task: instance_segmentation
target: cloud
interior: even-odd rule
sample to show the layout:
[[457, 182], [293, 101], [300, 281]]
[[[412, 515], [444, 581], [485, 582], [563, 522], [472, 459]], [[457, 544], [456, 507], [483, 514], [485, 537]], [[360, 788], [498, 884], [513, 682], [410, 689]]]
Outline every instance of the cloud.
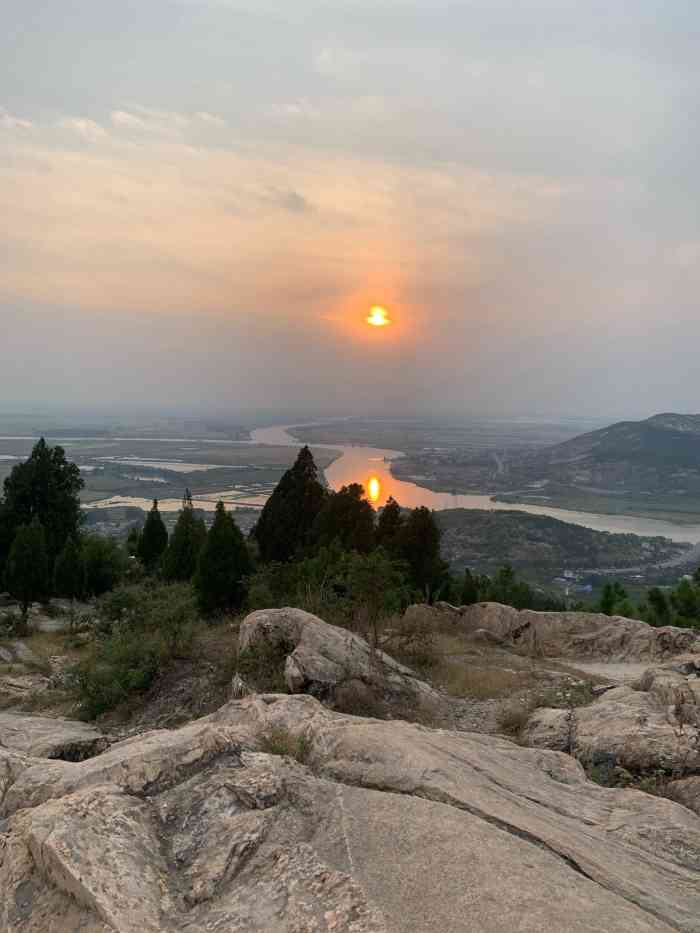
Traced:
[[11, 130], [31, 130], [33, 127], [33, 123], [29, 120], [18, 117], [1, 108], [0, 109], [0, 129]]
[[108, 136], [106, 130], [98, 123], [90, 119], [79, 117], [64, 117], [58, 123], [59, 127], [75, 132], [89, 142], [93, 143], [104, 139]]

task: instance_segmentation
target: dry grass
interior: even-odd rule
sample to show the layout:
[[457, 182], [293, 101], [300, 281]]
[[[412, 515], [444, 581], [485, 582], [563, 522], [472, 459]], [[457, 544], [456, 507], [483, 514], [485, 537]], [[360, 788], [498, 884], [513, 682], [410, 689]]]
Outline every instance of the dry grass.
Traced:
[[525, 701], [521, 702], [513, 701], [500, 708], [497, 717], [497, 722], [500, 730], [505, 734], [518, 738], [525, 727], [532, 712], [535, 707], [532, 702]]
[[442, 665], [439, 681], [448, 694], [454, 697], [467, 697], [478, 699], [502, 698], [532, 686], [534, 682], [533, 676], [527, 672], [514, 671], [496, 668], [474, 667], [465, 660], [460, 661], [450, 660]]
[[261, 732], [258, 738], [258, 743], [260, 750], [269, 754], [293, 758], [303, 764], [307, 762], [311, 752], [311, 743], [306, 736], [292, 734], [285, 726], [270, 726]]

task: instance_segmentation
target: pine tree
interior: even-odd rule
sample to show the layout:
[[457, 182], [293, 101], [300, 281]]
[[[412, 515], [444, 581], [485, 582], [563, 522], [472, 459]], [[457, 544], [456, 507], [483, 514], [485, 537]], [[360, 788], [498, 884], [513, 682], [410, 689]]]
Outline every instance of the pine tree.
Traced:
[[464, 578], [461, 595], [461, 605], [466, 606], [472, 605], [478, 602], [480, 596], [479, 589], [478, 578], [474, 576], [469, 568], [465, 568]]
[[139, 544], [139, 558], [148, 572], [153, 572], [157, 567], [167, 546], [168, 540], [168, 534], [158, 509], [158, 500], [154, 498], [152, 508], [147, 517]]
[[307, 549], [311, 543], [313, 525], [327, 495], [318, 478], [318, 471], [309, 448], [305, 446], [300, 451], [295, 463], [283, 476], [265, 505], [252, 533], [258, 544], [260, 556], [263, 561], [286, 561]]
[[5, 577], [6, 585], [10, 594], [21, 602], [23, 627], [26, 632], [28, 610], [30, 603], [47, 595], [49, 587], [49, 571], [45, 532], [40, 523], [36, 520], [29, 525], [20, 526], [15, 536], [7, 562]]
[[355, 483], [343, 487], [337, 492], [331, 493], [326, 499], [314, 525], [314, 533], [315, 543], [320, 547], [327, 547], [337, 541], [343, 549], [365, 554], [372, 550], [374, 543], [374, 511], [371, 505], [364, 497], [364, 491], [361, 485]]
[[163, 565], [164, 575], [166, 579], [174, 581], [187, 581], [191, 580], [196, 570], [198, 556], [206, 538], [206, 527], [202, 519], [195, 516], [190, 492], [187, 488], [183, 501], [183, 505], [164, 556]]
[[205, 542], [200, 552], [194, 582], [200, 609], [204, 614], [238, 608], [242, 605], [245, 595], [245, 579], [252, 571], [252, 563], [244, 537], [230, 514], [226, 512], [223, 502], [218, 502], [213, 523], [207, 534]]
[[80, 597], [83, 593], [85, 588], [85, 566], [80, 547], [75, 538], [69, 538], [65, 546], [57, 558], [54, 569], [54, 590], [56, 594], [73, 600]]
[[411, 583], [427, 597], [430, 601], [446, 579], [448, 568], [440, 556], [440, 545], [441, 533], [430, 510], [423, 506], [411, 511], [401, 528], [397, 537], [396, 554], [408, 564]]
[[399, 504], [394, 498], [390, 496], [379, 514], [376, 530], [376, 540], [378, 545], [385, 548], [390, 552], [395, 548], [398, 534], [403, 524], [404, 519]]
[[4, 483], [5, 502], [3, 524], [9, 523], [12, 539], [19, 526], [31, 524], [35, 519], [40, 522], [44, 530], [47, 557], [51, 571], [56, 558], [69, 538], [77, 535], [81, 519], [79, 492], [84, 484], [78, 468], [75, 464], [67, 461], [63, 448], [59, 446], [51, 447], [42, 438], [34, 447], [28, 459], [14, 467]]

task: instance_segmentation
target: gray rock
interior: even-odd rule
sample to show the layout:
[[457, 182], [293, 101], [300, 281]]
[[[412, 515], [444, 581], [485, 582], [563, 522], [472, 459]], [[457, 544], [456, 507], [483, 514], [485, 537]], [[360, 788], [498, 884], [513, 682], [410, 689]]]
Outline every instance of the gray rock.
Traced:
[[258, 610], [248, 615], [241, 624], [239, 642], [241, 650], [262, 646], [282, 647], [286, 655], [283, 677], [291, 693], [307, 693], [332, 702], [339, 687], [354, 681], [371, 686], [384, 695], [425, 708], [437, 708], [444, 700], [431, 686], [416, 677], [413, 671], [399, 663], [380, 650], [373, 651], [363, 638], [345, 629], [330, 625], [310, 613], [294, 608]]
[[538, 709], [532, 714], [521, 736], [522, 741], [529, 746], [570, 752], [583, 762], [594, 765], [605, 762], [637, 774], [661, 770], [671, 773], [681, 774], [700, 769], [700, 731], [694, 695], [681, 676], [663, 671], [647, 671], [638, 687], [647, 686], [646, 690], [622, 686], [608, 690], [591, 705], [570, 710]]
[[[218, 933], [425, 933], [570, 931], [574, 933], [638, 933], [700, 930], [700, 819], [675, 802], [632, 791], [601, 788], [587, 781], [578, 762], [564, 754], [520, 747], [504, 739], [339, 715], [307, 696], [262, 695], [231, 702], [215, 714], [172, 733], [161, 732], [126, 740], [97, 758], [78, 763], [49, 762], [43, 787], [35, 765], [18, 769], [0, 851], [0, 929], [9, 933], [88, 931]], [[310, 766], [255, 751], [261, 736], [273, 728], [307, 739]]]
[[[689, 653], [700, 657], [700, 633], [694, 630], [670, 627], [654, 628], [640, 621], [591, 613], [521, 611], [495, 603], [480, 603], [460, 609], [460, 624], [467, 632], [479, 629], [486, 629], [513, 645], [534, 654], [550, 657], [614, 661], [658, 660]], [[685, 664], [691, 663], [691, 657], [686, 657]]]
[[98, 754], [107, 747], [108, 742], [104, 735], [89, 725], [81, 722], [4, 712], [0, 712], [0, 746], [35, 758], [62, 759], [68, 761], [80, 761]]

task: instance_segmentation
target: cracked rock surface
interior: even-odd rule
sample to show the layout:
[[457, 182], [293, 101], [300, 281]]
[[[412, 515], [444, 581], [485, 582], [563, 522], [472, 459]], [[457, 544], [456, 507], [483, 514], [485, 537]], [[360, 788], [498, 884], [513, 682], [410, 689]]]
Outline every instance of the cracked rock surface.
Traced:
[[[554, 751], [521, 747], [497, 737], [430, 729], [413, 724], [356, 718], [330, 711], [310, 696], [261, 695], [232, 701], [210, 716], [173, 731], [161, 730], [131, 738], [84, 762], [51, 761], [7, 751], [1, 759], [0, 858], [0, 928], [4, 933], [82, 933], [184, 931], [188, 933], [410, 933], [484, 931], [700, 931], [700, 819], [679, 804], [635, 791], [603, 788], [589, 782], [575, 759]], [[309, 753], [305, 763], [260, 752], [261, 735], [273, 728], [305, 738]]]

